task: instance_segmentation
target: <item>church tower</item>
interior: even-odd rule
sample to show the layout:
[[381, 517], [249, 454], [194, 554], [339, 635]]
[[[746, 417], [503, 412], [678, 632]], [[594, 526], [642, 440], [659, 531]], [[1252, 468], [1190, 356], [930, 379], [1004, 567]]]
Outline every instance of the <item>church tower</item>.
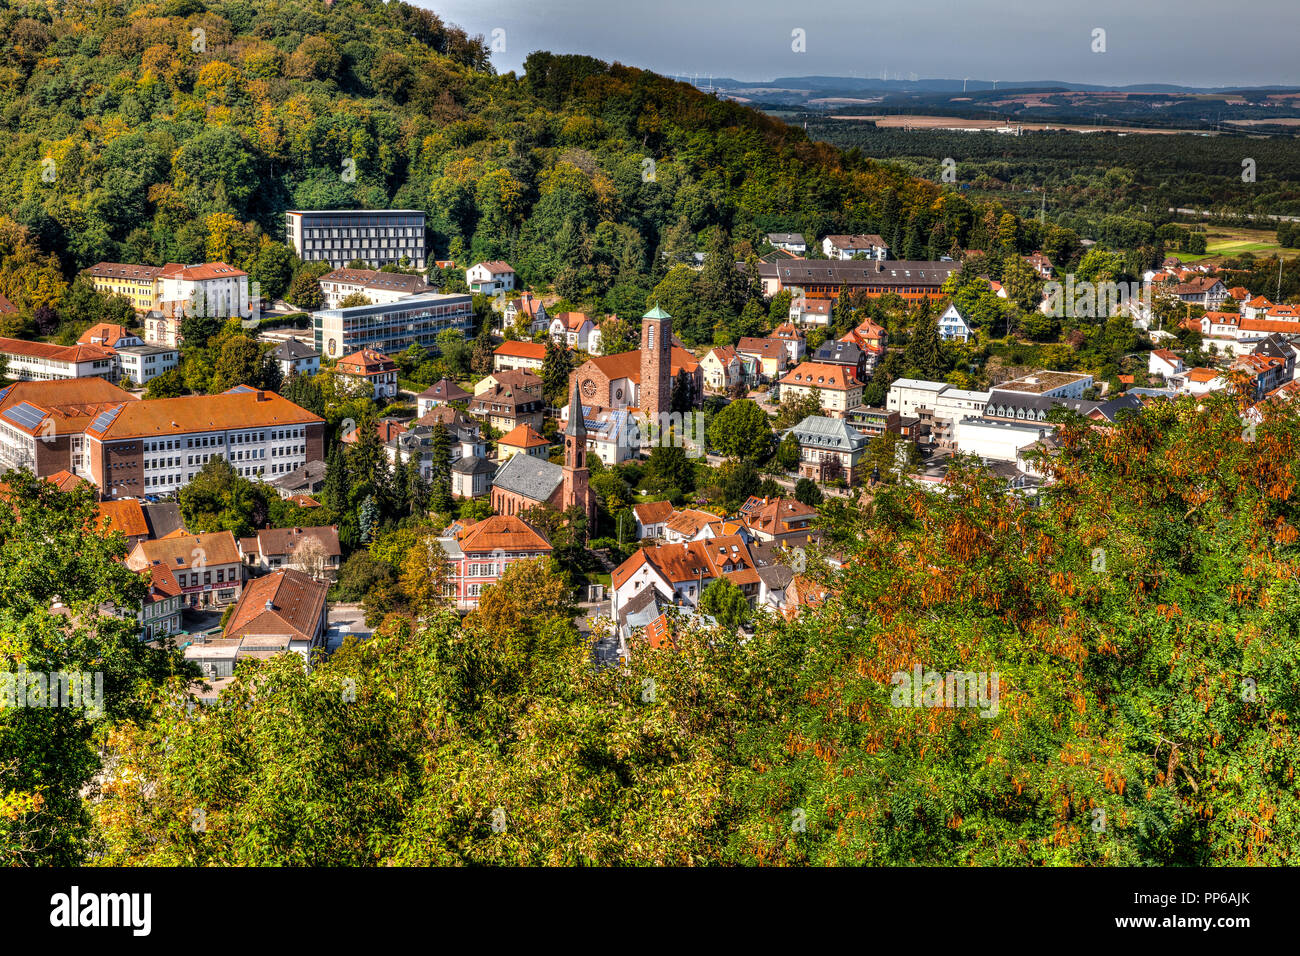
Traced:
[[576, 374], [572, 381], [568, 420], [565, 430], [564, 446], [565, 456], [563, 475], [561, 509], [565, 510], [575, 505], [582, 508], [586, 514], [589, 522], [594, 523], [596, 515], [595, 498], [589, 487], [589, 471], [586, 464], [587, 448], [587, 438], [582, 403]]
[[671, 412], [671, 394], [672, 384], [671, 363], [672, 327], [671, 317], [657, 305], [643, 316], [641, 334], [640, 378], [638, 400], [639, 407], [651, 426], [657, 428], [661, 420], [659, 415]]

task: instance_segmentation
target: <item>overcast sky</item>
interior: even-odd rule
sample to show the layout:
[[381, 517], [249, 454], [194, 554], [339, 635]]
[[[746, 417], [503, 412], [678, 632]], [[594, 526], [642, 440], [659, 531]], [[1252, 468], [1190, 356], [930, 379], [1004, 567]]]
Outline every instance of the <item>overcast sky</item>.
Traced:
[[[684, 73], [761, 80], [783, 76], [828, 75], [949, 77], [994, 80], [1057, 80], [1108, 85], [1161, 82], [1193, 86], [1300, 85], [1300, 62], [1295, 45], [1300, 33], [1300, 0], [937, 0], [873, 3], [857, 0], [820, 0], [804, 4], [779, 0], [413, 0], [490, 42], [496, 29], [504, 30], [505, 51], [492, 54], [498, 71], [521, 70], [524, 57], [533, 50], [586, 54], [671, 75]], [[792, 30], [804, 30], [806, 52], [793, 52]], [[1104, 29], [1105, 52], [1093, 53], [1094, 29]]]

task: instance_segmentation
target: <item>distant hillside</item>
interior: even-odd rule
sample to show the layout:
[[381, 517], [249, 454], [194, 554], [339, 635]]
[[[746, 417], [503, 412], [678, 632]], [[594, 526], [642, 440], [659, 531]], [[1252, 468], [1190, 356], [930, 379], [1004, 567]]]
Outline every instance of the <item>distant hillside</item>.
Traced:
[[[899, 240], [900, 252], [917, 259], [994, 241], [1002, 210], [968, 203], [904, 173], [809, 140], [803, 130], [658, 75], [578, 56], [530, 55], [525, 77], [493, 75], [484, 44], [419, 7], [376, 0], [286, 0], [273, 4], [173, 0], [89, 5], [71, 12], [43, 3], [16, 4], [0, 12], [0, 211], [27, 228], [35, 246], [24, 254], [43, 268], [19, 273], [13, 255], [0, 268], [0, 291], [27, 310], [62, 299], [41, 256], [55, 254], [64, 276], [102, 259], [151, 263], [223, 259], [247, 269], [269, 295], [281, 295], [302, 266], [283, 255], [283, 213], [287, 208], [410, 206], [427, 211], [432, 249], [439, 257], [508, 259], [528, 283], [554, 284], [565, 295], [621, 310], [640, 308], [665, 268], [659, 249], [704, 249], [713, 231], [725, 229], [741, 254], [767, 230], [874, 232]], [[1030, 249], [1041, 243], [1038, 225], [1018, 225], [1016, 243]]]

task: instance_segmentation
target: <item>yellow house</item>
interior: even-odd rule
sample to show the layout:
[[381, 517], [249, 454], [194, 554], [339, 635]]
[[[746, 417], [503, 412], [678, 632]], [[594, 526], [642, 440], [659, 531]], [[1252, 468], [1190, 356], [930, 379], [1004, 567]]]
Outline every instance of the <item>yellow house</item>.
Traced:
[[96, 291], [107, 294], [122, 295], [129, 299], [136, 310], [142, 312], [156, 310], [158, 306], [162, 267], [117, 263], [101, 262], [83, 271]]

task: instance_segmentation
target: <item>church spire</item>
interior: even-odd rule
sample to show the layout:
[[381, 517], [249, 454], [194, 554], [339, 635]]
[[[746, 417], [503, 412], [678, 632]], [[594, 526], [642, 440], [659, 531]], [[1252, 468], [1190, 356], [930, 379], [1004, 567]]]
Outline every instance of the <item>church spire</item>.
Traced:
[[572, 381], [572, 391], [570, 400], [568, 421], [565, 431], [565, 435], [580, 439], [585, 443], [586, 435], [584, 416], [579, 391], [578, 377], [574, 375]]

